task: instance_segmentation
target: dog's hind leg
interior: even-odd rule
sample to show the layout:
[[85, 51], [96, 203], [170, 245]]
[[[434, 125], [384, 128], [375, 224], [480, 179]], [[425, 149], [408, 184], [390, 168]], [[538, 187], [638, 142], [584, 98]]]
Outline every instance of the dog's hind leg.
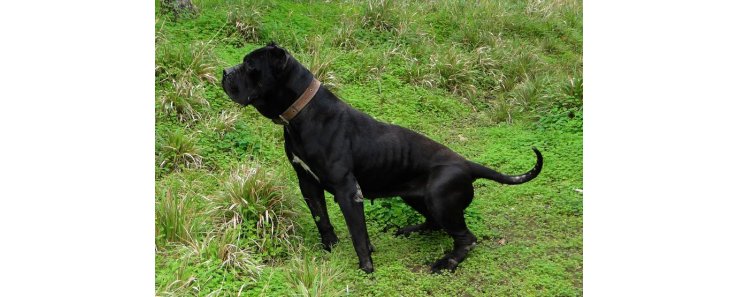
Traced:
[[473, 196], [472, 177], [464, 170], [456, 166], [445, 166], [437, 169], [431, 174], [427, 189], [426, 204], [430, 213], [436, 221], [454, 240], [454, 249], [432, 264], [432, 272], [437, 273], [444, 269], [454, 271], [465, 258], [471, 249], [476, 245], [477, 239], [467, 227], [464, 217], [464, 209], [471, 203]]
[[442, 228], [435, 222], [434, 218], [430, 215], [426, 205], [423, 197], [409, 196], [405, 196], [400, 198], [402, 198], [406, 204], [410, 206], [425, 217], [425, 222], [420, 224], [407, 226], [400, 229], [396, 231], [395, 236], [408, 236], [414, 232], [420, 232], [438, 230]]

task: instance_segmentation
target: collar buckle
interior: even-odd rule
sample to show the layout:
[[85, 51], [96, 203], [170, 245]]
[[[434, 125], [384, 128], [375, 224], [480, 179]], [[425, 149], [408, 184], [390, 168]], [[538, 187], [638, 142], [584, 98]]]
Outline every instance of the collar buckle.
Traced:
[[279, 115], [278, 118], [275, 118], [271, 120], [276, 124], [283, 125], [287, 125], [290, 123], [281, 115]]

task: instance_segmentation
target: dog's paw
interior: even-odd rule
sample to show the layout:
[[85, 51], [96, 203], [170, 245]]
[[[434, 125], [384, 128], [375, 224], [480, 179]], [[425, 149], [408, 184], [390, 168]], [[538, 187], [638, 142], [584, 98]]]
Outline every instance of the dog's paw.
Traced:
[[332, 235], [321, 239], [323, 240], [322, 241], [322, 245], [324, 250], [331, 252], [332, 248], [338, 241], [338, 239], [336, 235]]
[[432, 273], [437, 274], [435, 273], [440, 273], [444, 270], [449, 270], [450, 272], [454, 272], [458, 265], [458, 261], [452, 258], [446, 256], [441, 259], [437, 260], [436, 262], [432, 264], [431, 269]]
[[364, 271], [364, 272], [369, 274], [374, 272], [374, 267], [372, 263], [373, 262], [366, 262], [368, 263], [360, 264], [360, 269]]

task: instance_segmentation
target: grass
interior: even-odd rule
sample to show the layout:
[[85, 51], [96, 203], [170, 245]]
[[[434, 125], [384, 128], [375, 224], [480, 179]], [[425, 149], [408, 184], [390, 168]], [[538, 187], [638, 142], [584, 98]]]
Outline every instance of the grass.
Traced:
[[209, 247], [214, 255], [211, 256], [221, 260], [221, 267], [229, 268], [232, 272], [243, 273], [253, 281], [258, 277], [263, 267], [259, 262], [258, 258], [251, 253], [250, 249], [245, 249], [241, 243], [241, 231], [238, 225], [227, 226], [219, 232], [209, 243]]
[[196, 121], [201, 118], [201, 114], [197, 109], [199, 105], [208, 106], [208, 101], [204, 98], [203, 89], [203, 85], [198, 83], [194, 83], [186, 79], [180, 79], [171, 81], [171, 87], [162, 91], [159, 100], [160, 105], [165, 114], [171, 114], [176, 115], [179, 120], [183, 122]]
[[218, 133], [222, 137], [227, 133], [235, 130], [236, 126], [235, 125], [238, 119], [240, 114], [237, 112], [223, 110], [225, 111], [220, 112], [217, 117], [212, 117], [210, 125], [209, 123], [209, 128]]
[[217, 209], [222, 215], [224, 224], [238, 228], [249, 237], [253, 239], [253, 243], [256, 252], [272, 257], [277, 257], [287, 252], [290, 248], [289, 238], [293, 233], [294, 228], [293, 223], [290, 219], [295, 213], [290, 207], [292, 203], [282, 194], [282, 188], [275, 183], [275, 177], [266, 172], [264, 168], [257, 165], [253, 166], [241, 165], [230, 174], [222, 185], [223, 191], [218, 194], [214, 200]]
[[293, 295], [298, 296], [312, 297], [327, 296], [338, 296], [343, 294], [342, 289], [331, 285], [338, 277], [341, 272], [337, 269], [332, 267], [331, 264], [318, 260], [314, 257], [305, 257], [301, 258], [295, 258], [289, 265], [289, 272], [287, 275], [287, 281], [293, 291]]
[[310, 70], [319, 81], [327, 87], [334, 90], [339, 84], [338, 80], [334, 73], [330, 70], [335, 62], [336, 54], [330, 51], [323, 51], [321, 50], [327, 48], [325, 39], [320, 36], [313, 36], [306, 39], [304, 43], [305, 50], [295, 54], [296, 59], [303, 61], [304, 65]]
[[202, 165], [202, 157], [199, 153], [200, 151], [195, 143], [194, 136], [186, 134], [180, 129], [171, 131], [165, 135], [157, 150], [158, 152], [159, 166], [163, 168], [167, 168], [174, 171], [178, 171], [184, 168], [200, 168]]
[[191, 200], [188, 196], [179, 196], [177, 193], [173, 194], [171, 189], [166, 189], [164, 195], [158, 199], [157, 205], [155, 208], [155, 214], [156, 234], [158, 246], [162, 247], [168, 242], [178, 242], [186, 244], [192, 244], [194, 239], [193, 234], [193, 217], [195, 216], [192, 205]]
[[[565, 0], [495, 1], [354, 1], [334, 2], [298, 1], [194, 1], [197, 13], [175, 17], [159, 6], [156, 16], [155, 86], [156, 90], [156, 213], [156, 293], [163, 296], [582, 296], [582, 192], [582, 138], [583, 98], [582, 59], [582, 2]], [[535, 158], [528, 147], [537, 146], [543, 153], [546, 162], [539, 178], [520, 186], [503, 186], [487, 180], [474, 183], [476, 196], [466, 213], [467, 223], [480, 242], [454, 274], [431, 275], [427, 266], [451, 247], [452, 240], [441, 232], [397, 238], [392, 235], [397, 228], [422, 220], [397, 198], [365, 202], [369, 234], [374, 247], [375, 274], [367, 275], [356, 269], [357, 260], [343, 217], [331, 195], [326, 194], [329, 215], [340, 240], [331, 253], [323, 252], [318, 233], [298, 188], [296, 177], [283, 151], [282, 130], [251, 108], [240, 108], [228, 99], [218, 85], [222, 68], [240, 62], [245, 54], [273, 40], [285, 47], [346, 102], [380, 120], [411, 128], [440, 142], [472, 160], [507, 173], [521, 173], [532, 167]]]

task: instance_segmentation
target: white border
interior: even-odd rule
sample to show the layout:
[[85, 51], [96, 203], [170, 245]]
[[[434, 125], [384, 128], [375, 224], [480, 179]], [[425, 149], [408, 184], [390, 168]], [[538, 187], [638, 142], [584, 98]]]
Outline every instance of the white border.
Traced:
[[2, 202], [0, 209], [0, 284], [0, 296], [48, 295], [101, 296], [150, 296], [154, 294], [154, 128], [154, 1], [13, 1], [2, 5], [0, 20], [2, 47], [0, 127], [3, 133], [0, 142], [0, 195]]
[[590, 1], [585, 4], [584, 45], [585, 122], [584, 157], [585, 218], [584, 227], [584, 293], [588, 296], [740, 296], [738, 285], [740, 261], [738, 236], [740, 201], [737, 185], [740, 160], [737, 156], [739, 119], [738, 112], [739, 27], [738, 4], [730, 1], [679, 2], [675, 1], [625, 1], [616, 2]]
[[[585, 153], [584, 293], [588, 296], [737, 296], [740, 263], [738, 237], [740, 198], [738, 194], [738, 89], [738, 5], [730, 1], [677, 2], [673, 1], [585, 2]], [[3, 35], [0, 101], [1, 156], [0, 257], [3, 295], [16, 295], [139, 296], [152, 295], [154, 284], [153, 206], [153, 123], [154, 7], [152, 2], [48, 1], [5, 3], [0, 20]]]

